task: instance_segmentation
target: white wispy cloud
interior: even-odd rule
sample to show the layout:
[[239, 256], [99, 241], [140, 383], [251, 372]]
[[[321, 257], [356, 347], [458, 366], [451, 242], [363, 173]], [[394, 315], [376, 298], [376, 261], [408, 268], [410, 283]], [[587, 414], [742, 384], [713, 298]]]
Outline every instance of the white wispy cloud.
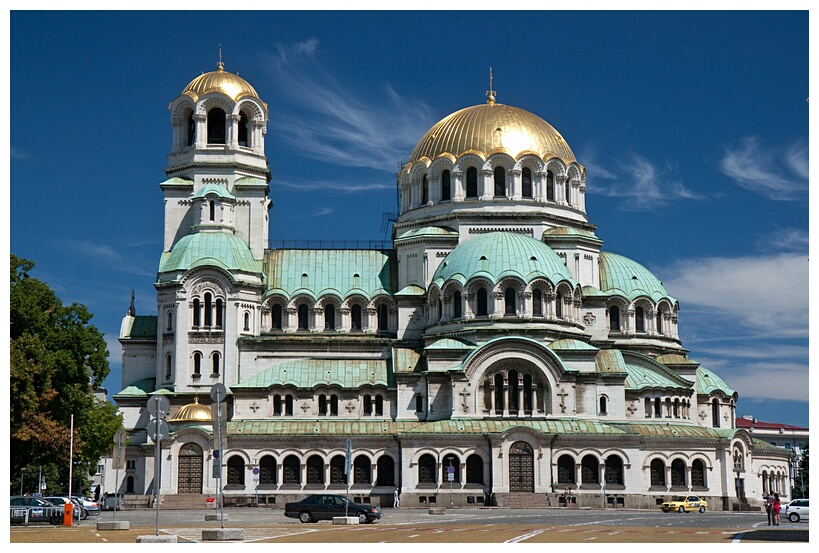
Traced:
[[70, 240], [66, 242], [66, 247], [77, 255], [107, 268], [131, 274], [151, 277], [155, 276], [155, 265], [140, 264], [137, 257], [123, 255], [127, 246], [114, 246], [110, 244], [93, 242], [89, 240]]
[[797, 142], [788, 148], [764, 148], [758, 136], [744, 138], [739, 146], [725, 148], [725, 153], [719, 165], [719, 170], [732, 179], [741, 187], [773, 200], [793, 200], [803, 198], [808, 191], [808, 148], [803, 142]]
[[784, 228], [767, 233], [760, 238], [759, 243], [760, 250], [766, 250], [786, 252], [808, 252], [809, 246], [809, 235], [804, 229]]
[[17, 148], [11, 147], [10, 150], [10, 159], [15, 160], [22, 160], [30, 158], [30, 154]]
[[662, 270], [660, 274], [671, 275], [662, 283], [681, 303], [681, 318], [691, 309], [720, 318], [727, 318], [751, 333], [759, 333], [768, 338], [808, 338], [809, 298], [808, 260], [805, 254], [782, 253], [774, 256], [756, 256], [729, 258], [686, 259]]
[[[619, 209], [625, 211], [649, 211], [663, 207], [675, 200], [687, 199], [693, 200], [701, 197], [685, 186], [673, 166], [667, 164], [663, 167], [655, 164], [641, 156], [634, 154], [629, 157], [628, 161], [619, 163], [617, 174], [600, 167], [594, 167], [601, 178], [613, 181], [609, 186], [594, 182], [593, 192], [607, 196], [620, 198]], [[594, 178], [590, 174], [590, 181]]]
[[320, 190], [325, 191], [329, 190], [341, 192], [347, 192], [351, 193], [356, 192], [382, 190], [395, 190], [395, 184], [386, 182], [380, 183], [347, 182], [337, 181], [320, 181], [300, 180], [297, 182], [288, 181], [277, 179], [271, 179], [270, 185], [296, 189], [303, 191], [307, 191]]
[[314, 156], [323, 162], [350, 167], [365, 167], [394, 173], [399, 163], [406, 160], [406, 153], [436, 120], [428, 106], [420, 101], [403, 97], [387, 84], [380, 89], [368, 89], [366, 96], [334, 80], [322, 67], [318, 58], [319, 40], [312, 38], [301, 43], [278, 46], [278, 55], [271, 60], [271, 73], [275, 76], [273, 82], [284, 94], [289, 109], [280, 110], [281, 116], [270, 122], [279, 141], [287, 143], [300, 153]]

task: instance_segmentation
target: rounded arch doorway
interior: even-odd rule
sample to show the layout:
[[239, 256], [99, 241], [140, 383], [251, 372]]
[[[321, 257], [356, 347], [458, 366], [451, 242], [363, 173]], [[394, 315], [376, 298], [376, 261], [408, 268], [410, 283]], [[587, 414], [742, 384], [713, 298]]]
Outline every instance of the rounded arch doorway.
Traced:
[[509, 492], [534, 492], [534, 453], [532, 447], [526, 442], [519, 441], [511, 445], [509, 452]]
[[203, 487], [203, 453], [201, 447], [194, 443], [186, 443], [180, 449], [178, 467], [178, 493], [190, 493], [201, 494]]

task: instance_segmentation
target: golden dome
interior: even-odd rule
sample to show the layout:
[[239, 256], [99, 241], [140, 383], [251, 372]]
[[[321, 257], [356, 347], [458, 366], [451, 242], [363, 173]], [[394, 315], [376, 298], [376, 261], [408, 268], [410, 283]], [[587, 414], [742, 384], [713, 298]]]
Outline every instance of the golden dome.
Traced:
[[168, 421], [171, 422], [212, 422], [211, 411], [209, 407], [198, 404], [198, 396], [196, 396], [193, 404], [189, 404], [181, 407], [174, 417]]
[[242, 97], [249, 95], [261, 101], [254, 88], [246, 81], [237, 75], [224, 70], [224, 65], [220, 60], [217, 64], [217, 70], [213, 72], [205, 73], [201, 75], [189, 83], [182, 93], [190, 96], [196, 101], [202, 96], [211, 92], [220, 92], [228, 96], [235, 102]]
[[462, 109], [443, 119], [432, 127], [420, 140], [410, 156], [409, 163], [413, 163], [425, 157], [433, 160], [442, 155], [450, 155], [456, 158], [471, 151], [484, 158], [498, 152], [506, 153], [516, 160], [522, 154], [534, 154], [542, 158], [557, 156], [567, 164], [577, 160], [566, 141], [551, 125], [539, 117], [523, 109], [495, 103], [493, 94], [486, 103]]

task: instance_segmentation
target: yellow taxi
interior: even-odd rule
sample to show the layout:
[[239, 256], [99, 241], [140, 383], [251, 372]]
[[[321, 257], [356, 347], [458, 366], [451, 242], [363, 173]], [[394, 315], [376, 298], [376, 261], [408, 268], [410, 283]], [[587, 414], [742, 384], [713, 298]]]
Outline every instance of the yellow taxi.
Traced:
[[673, 496], [670, 501], [663, 502], [661, 508], [663, 512], [676, 511], [681, 513], [693, 511], [699, 511], [700, 513], [704, 513], [708, 507], [707, 501], [695, 495], [679, 495], [677, 496]]

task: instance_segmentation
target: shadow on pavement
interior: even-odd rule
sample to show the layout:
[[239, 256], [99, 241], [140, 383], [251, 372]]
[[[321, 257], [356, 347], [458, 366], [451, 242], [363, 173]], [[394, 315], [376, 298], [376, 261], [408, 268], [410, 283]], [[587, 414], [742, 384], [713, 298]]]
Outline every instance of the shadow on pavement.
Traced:
[[809, 530], [799, 530], [761, 529], [752, 531], [744, 532], [741, 537], [741, 541], [790, 542], [809, 542]]

